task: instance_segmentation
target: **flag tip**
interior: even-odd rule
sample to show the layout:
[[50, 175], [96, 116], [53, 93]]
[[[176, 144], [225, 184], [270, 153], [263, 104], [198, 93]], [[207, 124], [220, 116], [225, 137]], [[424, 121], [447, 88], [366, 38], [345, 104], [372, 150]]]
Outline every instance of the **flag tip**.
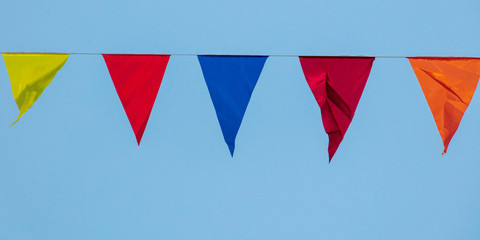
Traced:
[[230, 145], [229, 143], [228, 147], [232, 158], [233, 158], [234, 152], [235, 145], [234, 147], [234, 145]]
[[446, 146], [445, 147], [442, 153], [442, 156], [446, 154], [447, 152], [448, 145]]
[[329, 164], [330, 164], [332, 159], [334, 155], [334, 153], [332, 154], [329, 153]]
[[20, 120], [21, 115], [17, 116], [19, 117], [8, 127], [11, 127], [15, 124]]

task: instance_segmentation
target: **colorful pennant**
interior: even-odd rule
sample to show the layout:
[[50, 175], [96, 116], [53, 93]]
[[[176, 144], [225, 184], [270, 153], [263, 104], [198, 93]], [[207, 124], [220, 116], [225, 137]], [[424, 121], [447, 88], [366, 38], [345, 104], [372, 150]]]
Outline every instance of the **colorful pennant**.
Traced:
[[330, 162], [334, 155], [346, 132], [353, 118], [357, 106], [367, 81], [373, 62], [375, 58], [371, 57], [299, 57], [302, 68], [308, 84], [317, 102], [321, 109], [323, 123], [325, 130], [329, 137], [329, 144], [328, 151]]
[[11, 85], [13, 96], [20, 112], [15, 122], [11, 126], [15, 124], [21, 117], [24, 114], [31, 108], [34, 103], [41, 95], [45, 89], [51, 82], [57, 73], [63, 66], [67, 60], [69, 55], [67, 54], [26, 54], [20, 53], [18, 54], [2, 53], [5, 62]]
[[232, 156], [235, 148], [235, 139], [253, 91], [260, 75], [266, 60], [268, 56], [198, 56], [202, 70], [222, 131], [225, 140]]
[[116, 55], [104, 54], [103, 56], [115, 87], [133, 130], [137, 140], [137, 144], [139, 145], [144, 132], [153, 106], [167, 66], [170, 55]]
[[444, 150], [442, 154], [446, 153], [449, 144], [458, 127], [463, 116], [473, 96], [480, 77], [480, 59], [476, 58], [450, 58], [428, 57], [412, 57], [408, 58], [420, 84], [429, 106], [444, 144]]

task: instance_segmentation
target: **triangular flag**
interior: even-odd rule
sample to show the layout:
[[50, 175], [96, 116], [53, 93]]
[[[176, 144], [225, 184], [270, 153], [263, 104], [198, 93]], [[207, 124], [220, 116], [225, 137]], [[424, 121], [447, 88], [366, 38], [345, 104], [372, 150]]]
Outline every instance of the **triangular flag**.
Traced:
[[474, 58], [420, 57], [409, 57], [409, 61], [416, 75], [430, 108], [444, 144], [444, 150], [442, 154], [446, 153], [449, 144], [458, 127], [463, 116], [473, 96], [480, 77], [480, 58]]
[[299, 57], [302, 68], [308, 84], [317, 102], [321, 109], [323, 123], [325, 130], [329, 137], [329, 145], [328, 150], [330, 162], [343, 138], [351, 122], [365, 86], [375, 57]]
[[118, 95], [124, 108], [137, 140], [139, 146], [144, 132], [153, 106], [167, 66], [170, 56], [168, 55], [127, 55], [103, 54], [104, 59]]
[[67, 60], [69, 55], [67, 54], [42, 54], [12, 53], [2, 53], [5, 62], [12, 89], [13, 96], [20, 112], [15, 122], [11, 126], [15, 124], [27, 110], [31, 108], [34, 103], [41, 95], [44, 90], [51, 82], [57, 73], [63, 66]]
[[235, 139], [253, 91], [260, 75], [266, 60], [268, 56], [198, 56], [204, 77], [223, 133], [224, 138], [227, 144], [231, 154], [233, 156], [235, 145]]

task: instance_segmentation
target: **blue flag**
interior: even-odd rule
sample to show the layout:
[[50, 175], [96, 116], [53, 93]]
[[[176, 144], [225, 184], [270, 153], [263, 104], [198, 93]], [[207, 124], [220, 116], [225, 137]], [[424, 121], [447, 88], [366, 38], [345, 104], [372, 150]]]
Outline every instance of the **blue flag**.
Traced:
[[235, 148], [235, 139], [253, 91], [268, 56], [198, 56], [202, 70], [223, 134], [225, 140], [232, 156]]

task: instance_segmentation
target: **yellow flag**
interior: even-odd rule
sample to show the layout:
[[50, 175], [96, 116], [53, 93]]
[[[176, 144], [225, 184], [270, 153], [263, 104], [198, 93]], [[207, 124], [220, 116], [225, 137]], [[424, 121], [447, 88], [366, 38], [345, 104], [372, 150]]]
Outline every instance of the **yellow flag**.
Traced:
[[4, 53], [3, 56], [10, 79], [13, 96], [20, 111], [17, 120], [12, 125], [16, 123], [25, 112], [32, 107], [33, 103], [39, 98], [44, 90], [51, 82], [57, 73], [63, 66], [67, 60], [69, 55], [67, 54], [15, 54], [8, 54]]

